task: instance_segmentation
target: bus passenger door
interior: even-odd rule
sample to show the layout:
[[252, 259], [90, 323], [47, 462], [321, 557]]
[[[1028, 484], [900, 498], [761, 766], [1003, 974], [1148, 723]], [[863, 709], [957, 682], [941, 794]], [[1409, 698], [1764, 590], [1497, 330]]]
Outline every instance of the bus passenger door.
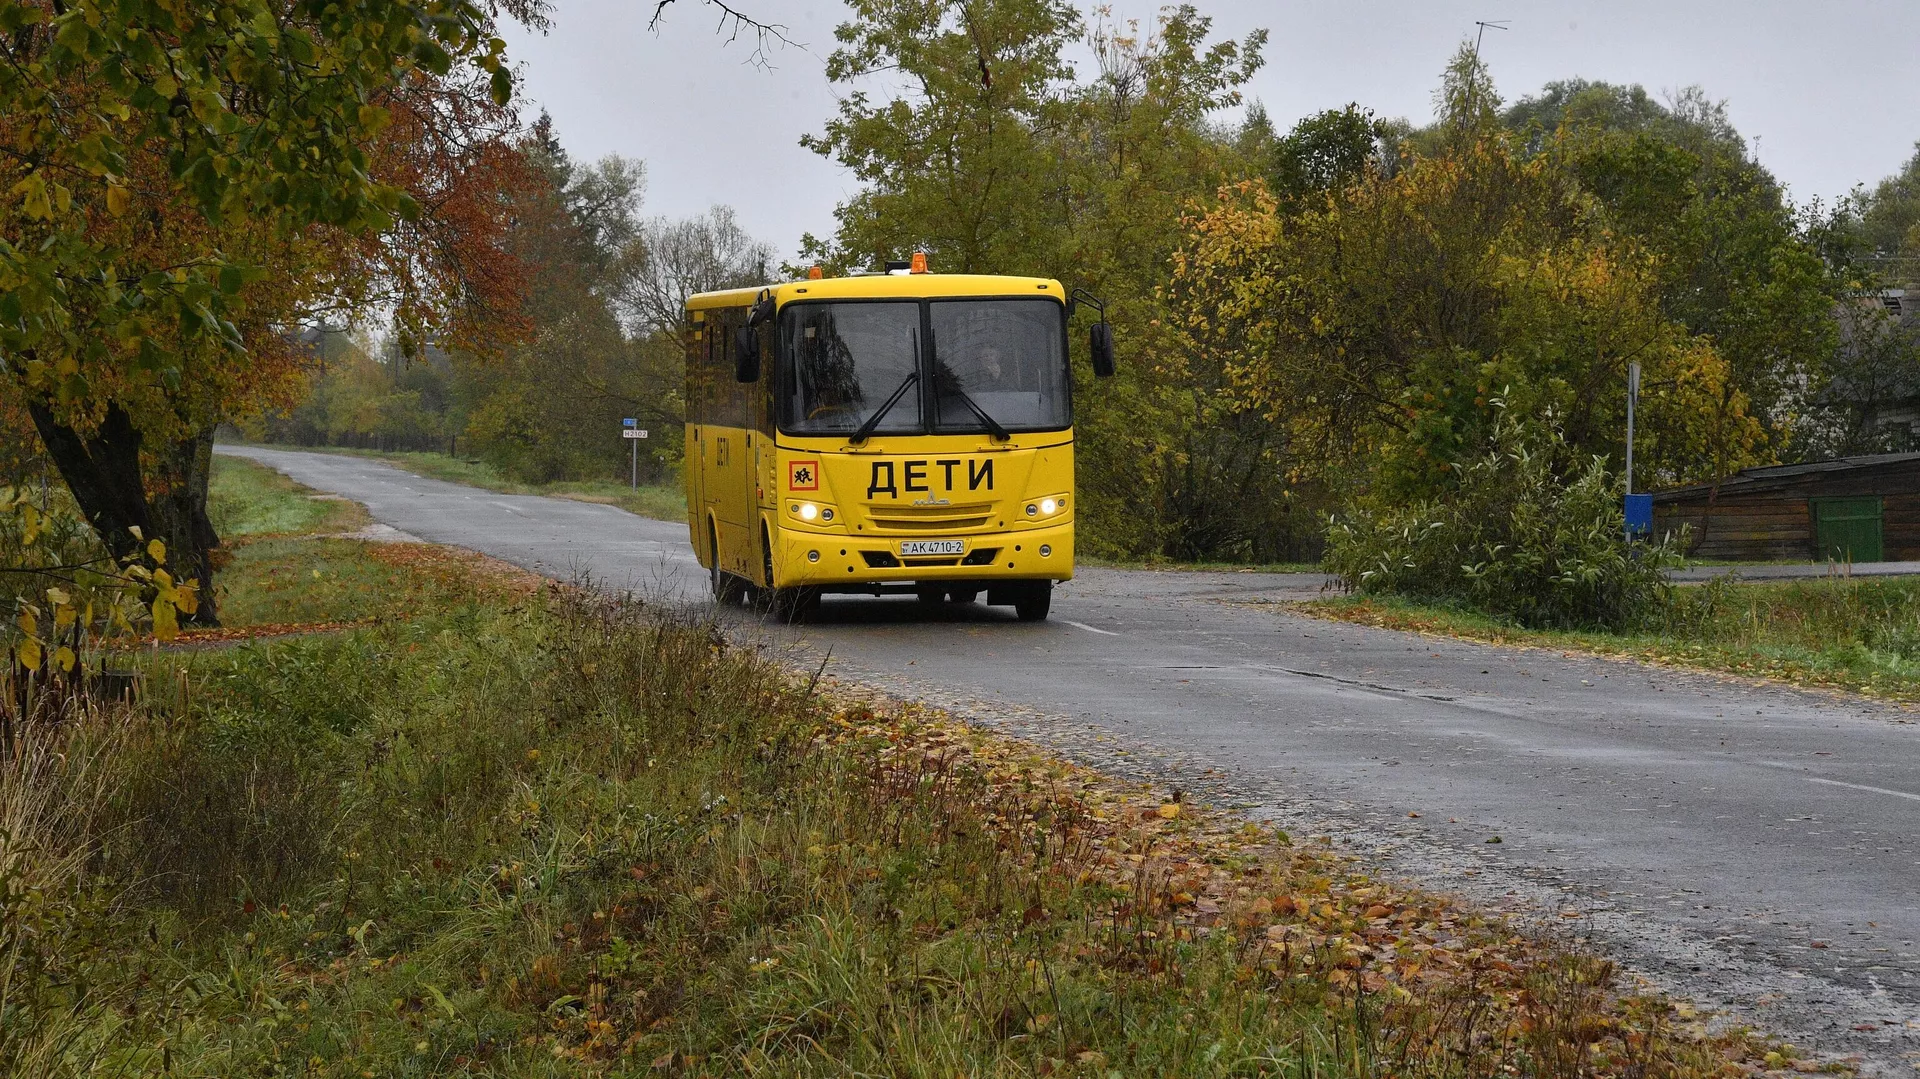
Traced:
[[736, 382], [733, 377], [732, 337], [735, 330], [744, 323], [745, 309], [726, 309], [717, 330], [716, 354], [723, 358], [718, 374], [716, 422], [703, 431], [706, 456], [706, 498], [718, 523], [720, 568], [749, 580], [757, 578], [756, 538], [747, 526], [754, 520], [751, 475], [753, 462], [751, 400], [754, 387]]
[[713, 400], [713, 325], [702, 311], [689, 311], [686, 335], [684, 395], [685, 418], [682, 468], [690, 543], [703, 567], [712, 565], [716, 552], [710, 549], [708, 528], [709, 508], [706, 502], [705, 474], [708, 463], [705, 456], [704, 435]]

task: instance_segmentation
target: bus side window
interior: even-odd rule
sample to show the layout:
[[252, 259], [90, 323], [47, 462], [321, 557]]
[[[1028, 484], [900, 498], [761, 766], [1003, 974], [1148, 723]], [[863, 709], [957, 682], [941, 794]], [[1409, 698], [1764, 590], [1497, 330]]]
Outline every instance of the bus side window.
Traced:
[[707, 424], [717, 424], [725, 422], [721, 406], [720, 370], [724, 362], [723, 324], [714, 320], [717, 312], [710, 312], [707, 327], [707, 347], [703, 355], [702, 377], [703, 409]]
[[705, 347], [702, 352], [701, 379], [702, 406], [706, 424], [725, 425], [729, 423], [726, 405], [731, 372], [727, 354], [727, 311], [721, 309], [707, 311]]
[[721, 424], [725, 422], [721, 406], [724, 390], [721, 377], [725, 356], [725, 331], [724, 312], [709, 310], [707, 325], [707, 346], [703, 355], [702, 378], [703, 405], [707, 424]]
[[685, 336], [685, 350], [684, 401], [686, 422], [697, 425], [706, 422], [705, 379], [707, 341], [707, 323], [692, 321], [692, 313], [688, 312]]

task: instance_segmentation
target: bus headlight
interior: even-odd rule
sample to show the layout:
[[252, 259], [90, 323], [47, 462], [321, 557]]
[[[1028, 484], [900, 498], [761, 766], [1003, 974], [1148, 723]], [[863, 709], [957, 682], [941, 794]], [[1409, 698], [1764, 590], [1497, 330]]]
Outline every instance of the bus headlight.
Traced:
[[792, 500], [787, 503], [787, 515], [790, 521], [808, 525], [822, 525], [836, 521], [837, 511], [831, 506], [814, 502]]
[[1041, 499], [1036, 502], [1026, 504], [1025, 513], [1028, 518], [1033, 519], [1052, 516], [1066, 509], [1066, 496], [1050, 496]]

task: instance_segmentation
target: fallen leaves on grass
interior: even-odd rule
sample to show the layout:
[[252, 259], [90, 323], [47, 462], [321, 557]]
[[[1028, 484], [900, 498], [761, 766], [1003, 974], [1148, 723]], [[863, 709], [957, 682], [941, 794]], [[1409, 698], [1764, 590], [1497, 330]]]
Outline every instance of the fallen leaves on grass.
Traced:
[[[171, 647], [181, 647], [242, 642], [290, 636], [334, 632], [356, 628], [370, 624], [368, 620], [274, 623], [230, 627], [188, 628], [164, 643]], [[154, 645], [157, 639], [150, 633], [136, 638], [129, 638], [120, 645], [124, 648], [142, 648]]]
[[[1105, 882], [1114, 898], [1102, 922], [1114, 951], [1105, 960], [1154, 972], [1177, 962], [1177, 949], [1217, 933], [1233, 933], [1246, 954], [1246, 974], [1280, 991], [1298, 982], [1317, 982], [1355, 1008], [1375, 1008], [1381, 1028], [1409, 1060], [1447, 1058], [1461, 1064], [1493, 1063], [1517, 1047], [1566, 1056], [1580, 1074], [1611, 1075], [1653, 1071], [1703, 1074], [1676, 1061], [1708, 1062], [1705, 1074], [1752, 1074], [1780, 1051], [1742, 1032], [1711, 1032], [1695, 1009], [1620, 990], [1613, 964], [1453, 898], [1373, 878], [1324, 841], [1298, 846], [1284, 832], [1055, 759], [1030, 744], [981, 730], [919, 705], [852, 703], [838, 710], [825, 742], [881, 746], [877, 758], [904, 785], [933, 781], [949, 771], [977, 770], [987, 779], [993, 824], [1013, 837], [1049, 820], [1060, 834], [1053, 857], [1075, 861], [1079, 874]], [[1456, 1047], [1464, 1023], [1468, 1045]]]
[[472, 586], [481, 585], [494, 594], [515, 597], [530, 596], [550, 584], [549, 579], [509, 563], [476, 552], [426, 543], [367, 543], [366, 552], [371, 559], [450, 584]]

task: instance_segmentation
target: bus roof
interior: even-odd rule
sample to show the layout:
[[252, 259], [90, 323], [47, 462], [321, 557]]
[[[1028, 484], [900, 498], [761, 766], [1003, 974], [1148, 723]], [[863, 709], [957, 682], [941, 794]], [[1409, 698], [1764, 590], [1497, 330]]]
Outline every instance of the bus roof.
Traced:
[[771, 291], [777, 307], [798, 299], [932, 298], [975, 296], [1009, 296], [1029, 294], [1054, 298], [1064, 303], [1068, 295], [1058, 280], [1019, 276], [923, 273], [919, 274], [882, 274], [816, 279], [697, 294], [688, 298], [686, 305], [688, 311], [749, 305], [764, 289]]

